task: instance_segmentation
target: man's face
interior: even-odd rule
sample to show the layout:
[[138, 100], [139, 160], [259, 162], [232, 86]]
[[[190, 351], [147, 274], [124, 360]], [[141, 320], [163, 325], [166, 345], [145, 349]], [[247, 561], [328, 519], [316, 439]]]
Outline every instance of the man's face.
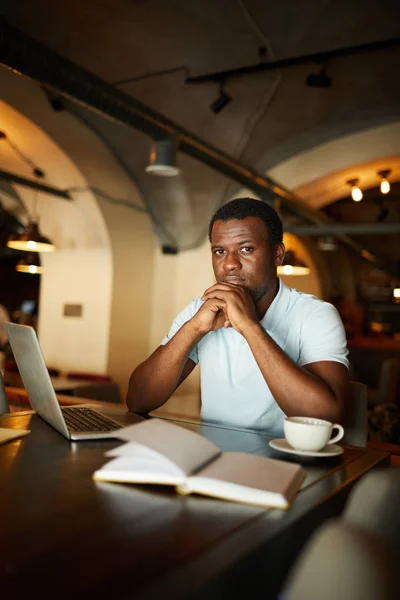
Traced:
[[234, 219], [226, 221], [218, 220], [213, 225], [211, 240], [212, 260], [214, 272], [217, 282], [224, 282], [242, 286], [249, 289], [255, 302], [259, 301], [262, 297], [276, 285], [276, 267], [284, 258], [284, 247], [281, 243], [271, 248], [268, 237], [269, 236], [267, 228], [263, 221], [257, 217], [248, 217], [244, 219]]

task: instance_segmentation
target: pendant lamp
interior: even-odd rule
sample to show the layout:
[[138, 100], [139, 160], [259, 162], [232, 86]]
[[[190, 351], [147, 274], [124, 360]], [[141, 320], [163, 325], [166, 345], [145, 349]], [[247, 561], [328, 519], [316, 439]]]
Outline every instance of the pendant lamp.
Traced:
[[288, 250], [282, 263], [277, 269], [278, 275], [291, 275], [295, 276], [308, 275], [310, 272], [310, 268], [304, 263], [298, 259], [293, 251]]
[[16, 266], [16, 270], [23, 273], [36, 274], [43, 274], [43, 269], [40, 263], [39, 257], [37, 252], [33, 253], [33, 252], [27, 255], [18, 262]]
[[[7, 246], [13, 249], [31, 252], [51, 252], [55, 250], [55, 247], [49, 238], [48, 238], [40, 233], [37, 214], [38, 190], [35, 190], [32, 215], [27, 226], [19, 233], [15, 233], [10, 236], [7, 242]], [[44, 172], [35, 167], [34, 172], [35, 176], [39, 179], [45, 177]]]
[[55, 250], [54, 244], [46, 237], [41, 234], [39, 229], [38, 222], [31, 220], [21, 233], [15, 233], [11, 235], [7, 242], [7, 246], [13, 249], [34, 252], [50, 252]]
[[168, 137], [161, 140], [158, 140], [153, 143], [150, 154], [148, 167], [146, 166], [145, 171], [154, 175], [168, 177], [179, 175], [180, 171], [176, 164], [177, 144], [178, 146], [176, 138]]

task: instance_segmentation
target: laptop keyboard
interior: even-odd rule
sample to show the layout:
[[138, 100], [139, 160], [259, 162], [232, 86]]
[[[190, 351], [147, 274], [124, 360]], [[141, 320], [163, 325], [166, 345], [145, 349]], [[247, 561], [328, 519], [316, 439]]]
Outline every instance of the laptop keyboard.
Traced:
[[69, 430], [75, 432], [97, 432], [95, 431], [104, 432], [113, 431], [121, 428], [121, 425], [102, 415], [88, 408], [80, 407], [79, 408], [75, 407], [63, 407], [62, 412], [66, 423]]

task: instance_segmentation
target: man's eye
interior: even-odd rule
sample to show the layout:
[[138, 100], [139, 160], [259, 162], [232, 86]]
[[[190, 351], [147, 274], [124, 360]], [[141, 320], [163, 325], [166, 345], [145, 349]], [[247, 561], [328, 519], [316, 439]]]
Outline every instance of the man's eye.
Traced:
[[252, 252], [253, 250], [253, 248], [251, 247], [249, 247], [245, 246], [247, 247], [242, 247], [241, 250], [243, 253], [248, 254]]
[[214, 252], [214, 254], [218, 256], [222, 256], [224, 254], [224, 250], [222, 249], [215, 249]]

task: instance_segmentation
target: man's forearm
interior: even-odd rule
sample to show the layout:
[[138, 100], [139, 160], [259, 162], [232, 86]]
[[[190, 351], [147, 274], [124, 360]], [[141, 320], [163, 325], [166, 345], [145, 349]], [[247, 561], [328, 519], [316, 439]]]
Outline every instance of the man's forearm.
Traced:
[[260, 325], [254, 323], [244, 334], [256, 361], [273, 396], [280, 407], [288, 416], [295, 415], [306, 415], [323, 418], [333, 421], [340, 420], [342, 411], [342, 401], [326, 383], [321, 379], [293, 362], [264, 330]]
[[164, 404], [173, 393], [179, 384], [190, 353], [203, 336], [193, 326], [188, 320], [167, 344], [158, 348], [150, 357], [136, 368], [130, 377], [127, 399], [128, 408], [133, 412], [144, 413], [154, 410]]

